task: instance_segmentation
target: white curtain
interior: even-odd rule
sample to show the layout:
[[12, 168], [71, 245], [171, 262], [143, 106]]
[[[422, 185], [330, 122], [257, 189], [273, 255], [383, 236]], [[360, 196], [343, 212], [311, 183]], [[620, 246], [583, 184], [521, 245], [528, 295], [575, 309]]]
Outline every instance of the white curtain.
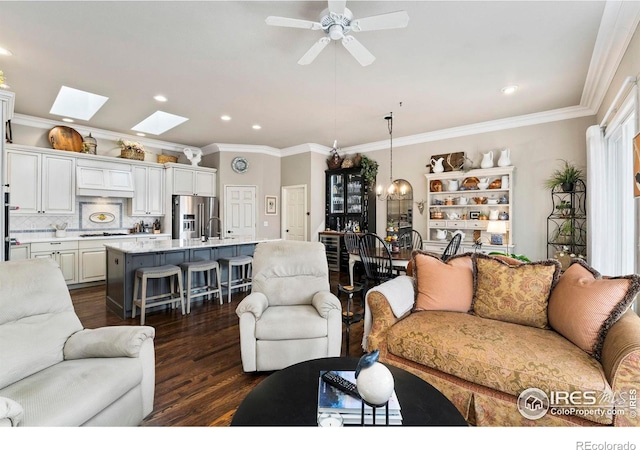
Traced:
[[627, 275], [635, 272], [636, 233], [635, 212], [635, 204], [633, 196], [633, 159], [632, 140], [637, 131], [637, 88], [634, 86], [608, 123], [590, 127], [587, 131], [587, 178], [588, 182], [587, 205], [587, 259], [590, 265], [604, 275], [612, 276]]
[[589, 264], [601, 273], [610, 273], [611, 268], [611, 259], [608, 254], [610, 241], [606, 239], [607, 231], [607, 191], [608, 193], [605, 166], [606, 168], [606, 152], [603, 129], [595, 124], [587, 129], [587, 177], [588, 183], [587, 206], [587, 259]]

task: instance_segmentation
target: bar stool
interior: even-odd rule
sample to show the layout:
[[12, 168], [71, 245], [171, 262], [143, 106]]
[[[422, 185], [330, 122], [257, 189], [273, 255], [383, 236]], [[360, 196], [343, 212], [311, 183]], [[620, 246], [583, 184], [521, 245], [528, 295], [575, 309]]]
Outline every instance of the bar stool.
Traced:
[[[175, 304], [179, 298], [183, 316], [185, 313], [185, 306], [183, 293], [182, 272], [179, 266], [171, 265], [164, 265], [164, 266], [141, 268], [136, 270], [134, 283], [132, 309], [132, 318], [136, 318], [136, 306], [140, 308], [141, 325], [145, 324], [145, 313], [147, 308], [168, 304]], [[169, 278], [170, 286], [170, 292], [147, 297], [148, 279], [161, 279], [163, 278]], [[140, 282], [142, 285], [141, 298], [137, 298]], [[177, 278], [178, 284], [178, 290], [175, 289], [175, 278]], [[165, 298], [165, 300], [155, 301], [148, 303], [149, 300], [155, 300]]]
[[340, 294], [343, 293], [347, 294], [346, 311], [342, 311], [342, 320], [346, 327], [346, 352], [345, 356], [349, 357], [350, 326], [363, 320], [364, 316], [364, 310], [359, 313], [354, 313], [353, 308], [353, 294], [360, 292], [362, 304], [366, 307], [363, 296], [363, 290], [364, 286], [360, 284], [352, 285], [348, 285], [338, 284], [338, 298], [340, 298]]
[[[252, 284], [251, 275], [253, 258], [250, 256], [235, 256], [237, 257], [221, 258], [218, 260], [221, 265], [227, 267], [228, 272], [228, 280], [221, 282], [221, 287], [226, 287], [228, 295], [228, 303], [230, 303], [232, 290], [250, 288]], [[239, 278], [233, 279], [233, 267], [237, 267], [241, 268], [241, 277]]]
[[[220, 269], [218, 261], [192, 261], [180, 264], [184, 277], [186, 277], [185, 285], [186, 299], [186, 308], [187, 314], [190, 314], [191, 300], [196, 297], [205, 296], [212, 299], [214, 294], [218, 295], [220, 304], [223, 304], [220, 287]], [[204, 285], [197, 286], [193, 286], [194, 276], [198, 273], [204, 273]], [[215, 270], [215, 275], [211, 273]], [[213, 281], [215, 276], [215, 283]]]

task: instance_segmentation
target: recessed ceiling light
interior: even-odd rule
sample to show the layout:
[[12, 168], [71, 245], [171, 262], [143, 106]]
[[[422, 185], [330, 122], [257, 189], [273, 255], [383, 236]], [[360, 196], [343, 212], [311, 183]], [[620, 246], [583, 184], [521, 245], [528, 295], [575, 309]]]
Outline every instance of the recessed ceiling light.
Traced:
[[11, 56], [12, 54], [13, 53], [4, 48], [0, 47], [0, 55]]
[[159, 102], [166, 102], [168, 100], [165, 96], [161, 95], [158, 95], [154, 96], [154, 99]]
[[144, 133], [139, 132], [137, 133], [136, 134], [136, 135], [141, 137], [145, 137], [147, 135]]
[[518, 88], [518, 86], [516, 85], [510, 85], [512, 86], [507, 86], [501, 89], [502, 92], [507, 95], [513, 94]]
[[157, 111], [132, 128], [132, 130], [150, 134], [159, 135], [188, 120], [188, 118], [182, 117], [161, 111]]
[[223, 115], [222, 117], [221, 115], [221, 120], [226, 121], [230, 121], [231, 119], [231, 117], [227, 115]]
[[70, 123], [73, 123], [74, 121], [73, 119], [67, 118], [63, 118], [62, 121]]
[[62, 86], [54, 103], [50, 111], [51, 114], [70, 117], [75, 119], [88, 120], [101, 108], [108, 99], [107, 97], [63, 86]]
[[256, 124], [251, 127], [255, 130], [260, 130], [262, 127], [258, 124]]

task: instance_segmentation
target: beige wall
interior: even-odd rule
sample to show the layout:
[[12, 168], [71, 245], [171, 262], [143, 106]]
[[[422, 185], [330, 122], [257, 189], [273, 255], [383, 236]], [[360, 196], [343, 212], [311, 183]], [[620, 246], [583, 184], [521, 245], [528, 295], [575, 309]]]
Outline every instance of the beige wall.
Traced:
[[[220, 207], [220, 214], [224, 217], [224, 198], [225, 186], [235, 185], [242, 186], [256, 186], [257, 205], [256, 228], [257, 238], [280, 238], [281, 207], [280, 200], [281, 172], [280, 157], [260, 153], [239, 151], [237, 152], [220, 152], [207, 155], [203, 160], [203, 165], [217, 168], [217, 191]], [[278, 215], [265, 215], [265, 195], [278, 196]], [[232, 159], [240, 156], [246, 158], [249, 164], [249, 168], [245, 173], [239, 174], [231, 169]]]
[[[584, 168], [586, 163], [586, 129], [595, 123], [595, 116], [480, 134], [402, 147], [394, 147], [393, 179], [402, 178], [410, 182], [414, 191], [414, 201], [426, 200], [426, 166], [432, 155], [463, 151], [479, 166], [482, 153], [493, 150], [495, 163], [499, 156], [499, 150], [506, 147], [511, 148], [511, 157], [514, 168], [514, 195], [513, 220], [515, 251], [534, 259], [546, 259], [546, 219], [552, 208], [550, 194], [543, 186], [543, 182], [559, 164], [558, 159], [569, 159]], [[389, 182], [389, 149], [365, 153], [380, 164], [377, 182], [385, 184]], [[414, 227], [426, 237], [426, 223], [428, 216], [428, 206], [422, 216], [415, 208]], [[386, 204], [378, 200], [376, 230], [384, 230], [386, 221]]]
[[291, 186], [304, 185], [307, 189], [307, 205], [308, 211], [307, 222], [308, 240], [313, 241], [318, 241], [318, 233], [324, 229], [325, 195], [325, 182], [323, 165], [326, 170], [326, 156], [312, 151], [283, 157], [281, 162], [282, 186]]

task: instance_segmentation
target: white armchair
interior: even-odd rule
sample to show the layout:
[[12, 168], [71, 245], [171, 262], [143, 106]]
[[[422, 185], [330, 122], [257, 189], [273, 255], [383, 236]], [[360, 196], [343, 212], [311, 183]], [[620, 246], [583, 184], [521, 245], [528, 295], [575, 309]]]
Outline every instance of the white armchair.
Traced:
[[342, 337], [342, 308], [339, 300], [330, 290], [328, 267], [324, 244], [317, 242], [283, 241], [272, 241], [257, 244], [253, 258], [252, 293], [243, 299], [236, 309], [239, 320], [242, 363], [245, 372], [278, 370], [296, 363], [316, 358], [340, 356]]
[[0, 426], [117, 426], [136, 425], [152, 412], [155, 389], [154, 329], [146, 326], [119, 326], [94, 329], [84, 329], [74, 310], [70, 295], [59, 266], [51, 259], [34, 259], [0, 263]]

